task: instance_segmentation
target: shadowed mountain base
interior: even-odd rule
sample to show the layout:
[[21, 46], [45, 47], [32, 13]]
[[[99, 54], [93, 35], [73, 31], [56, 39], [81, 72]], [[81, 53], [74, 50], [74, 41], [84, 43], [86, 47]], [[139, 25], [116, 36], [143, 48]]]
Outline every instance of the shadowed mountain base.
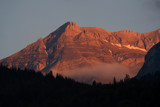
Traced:
[[123, 81], [117, 83], [115, 78], [114, 80], [114, 84], [104, 84], [93, 82], [93, 85], [90, 85], [79, 83], [67, 78], [63, 78], [62, 76], [58, 75], [54, 77], [50, 74], [43, 76], [40, 72], [36, 72], [29, 70], [25, 70], [9, 69], [3, 66], [0, 66], [0, 107], [56, 107], [152, 107], [160, 107], [160, 100], [159, 102], [160, 94], [159, 92], [160, 88], [160, 79], [150, 82], [145, 82], [134, 79], [129, 79], [127, 75]]

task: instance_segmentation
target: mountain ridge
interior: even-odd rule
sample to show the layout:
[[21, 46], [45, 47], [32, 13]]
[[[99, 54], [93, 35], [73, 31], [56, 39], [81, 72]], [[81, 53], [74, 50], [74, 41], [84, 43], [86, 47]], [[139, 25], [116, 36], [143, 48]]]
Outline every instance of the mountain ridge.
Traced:
[[[110, 32], [104, 29], [96, 27], [79, 27], [75, 22], [71, 22], [71, 21], [64, 24], [44, 38], [40, 38], [35, 42], [29, 45], [25, 48], [15, 54], [1, 60], [0, 61], [3, 65], [7, 65], [9, 67], [14, 67], [24, 69], [24, 68], [33, 69], [39, 71], [47, 72], [51, 70], [55, 73], [65, 74], [66, 75], [70, 74], [70, 70], [74, 71], [75, 69], [83, 68], [88, 67], [94, 67], [100, 64], [108, 66], [108, 64], [117, 64], [117, 63], [130, 69], [131, 71], [129, 72], [131, 76], [135, 76], [140, 68], [141, 68], [144, 62], [144, 57], [147, 52], [152, 46], [160, 41], [160, 29], [151, 32], [145, 33], [137, 33], [133, 31], [129, 31], [125, 30], [116, 32]], [[96, 67], [97, 71], [99, 71], [98, 67]], [[109, 68], [104, 68], [107, 69], [109, 73]], [[76, 71], [79, 72], [81, 71]]]

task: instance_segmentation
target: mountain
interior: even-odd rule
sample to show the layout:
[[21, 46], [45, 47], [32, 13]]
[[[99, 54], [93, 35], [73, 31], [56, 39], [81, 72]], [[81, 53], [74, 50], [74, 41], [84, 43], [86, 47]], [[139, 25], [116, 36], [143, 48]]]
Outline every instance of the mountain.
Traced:
[[155, 45], [150, 49], [145, 57], [145, 61], [143, 66], [139, 72], [138, 73], [136, 77], [139, 79], [150, 80], [156, 79], [156, 78], [160, 77], [160, 43], [158, 43]]
[[85, 79], [89, 79], [88, 81], [95, 79], [99, 81], [110, 81], [114, 76], [119, 79], [125, 76], [125, 74], [129, 74], [131, 76], [135, 76], [144, 63], [144, 57], [148, 50], [154, 45], [160, 41], [160, 29], [156, 30], [152, 32], [144, 33], [138, 33], [131, 31], [126, 30], [122, 31], [114, 32], [110, 32], [101, 28], [95, 27], [80, 27], [74, 22], [67, 22], [56, 30], [47, 36], [48, 37], [38, 39], [37, 41], [29, 45], [22, 50], [8, 57], [1, 60], [0, 61], [3, 65], [7, 65], [9, 67], [14, 67], [24, 69], [24, 68], [33, 69], [37, 71], [48, 72], [52, 70], [54, 75], [57, 73], [74, 78], [78, 80], [82, 80], [86, 81]]

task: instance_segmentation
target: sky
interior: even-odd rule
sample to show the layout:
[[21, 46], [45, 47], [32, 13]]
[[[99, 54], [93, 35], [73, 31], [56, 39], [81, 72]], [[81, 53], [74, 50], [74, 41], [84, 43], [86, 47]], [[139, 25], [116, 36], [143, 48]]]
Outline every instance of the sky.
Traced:
[[149, 32], [160, 28], [160, 0], [0, 0], [0, 59], [1, 59], [19, 51], [24, 48], [29, 44], [36, 41], [40, 37], [44, 38], [49, 34], [68, 21], [73, 21], [77, 23], [80, 27], [85, 26], [89, 26], [94, 27], [94, 26], [102, 28], [112, 32], [122, 30], [132, 30], [136, 32], [142, 32], [140, 33]]

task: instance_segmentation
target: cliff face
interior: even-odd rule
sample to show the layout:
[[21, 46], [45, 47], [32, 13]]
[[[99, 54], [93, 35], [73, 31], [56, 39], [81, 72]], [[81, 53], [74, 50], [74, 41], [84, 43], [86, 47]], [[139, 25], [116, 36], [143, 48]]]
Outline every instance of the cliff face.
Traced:
[[45, 68], [48, 56], [46, 52], [46, 48], [42, 38], [39, 38], [41, 39], [37, 39], [39, 40], [29, 45], [24, 49], [14, 54], [9, 57], [5, 58], [1, 60], [0, 61], [3, 65], [7, 65], [10, 69], [10, 67], [22, 68], [22, 69], [26, 68], [38, 70], [43, 70], [41, 69]]
[[126, 31], [110, 32], [100, 28], [96, 27], [79, 27], [76, 23], [72, 22], [67, 22], [55, 31], [43, 39], [41, 38], [37, 41], [29, 45], [25, 48], [15, 54], [1, 60], [0, 59], [0, 63], [7, 65], [10, 67], [18, 67], [23, 69], [26, 68], [38, 70], [48, 72], [46, 71], [54, 70], [56, 74], [64, 71], [77, 69], [78, 68], [89, 67], [93, 67], [97, 64], [103, 63], [108, 64], [117, 63], [127, 67], [130, 69], [130, 75], [135, 76], [144, 63], [144, 57], [148, 50], [154, 45], [160, 41], [160, 29], [152, 32], [144, 33], [138, 33], [131, 31]]
[[160, 75], [160, 43], [159, 43], [155, 45], [150, 49], [145, 57], [145, 61], [143, 66], [139, 72], [138, 73], [136, 77], [139, 79], [143, 79], [142, 78], [147, 80], [152, 79], [156, 79], [157, 76], [160, 76], [159, 73]]

